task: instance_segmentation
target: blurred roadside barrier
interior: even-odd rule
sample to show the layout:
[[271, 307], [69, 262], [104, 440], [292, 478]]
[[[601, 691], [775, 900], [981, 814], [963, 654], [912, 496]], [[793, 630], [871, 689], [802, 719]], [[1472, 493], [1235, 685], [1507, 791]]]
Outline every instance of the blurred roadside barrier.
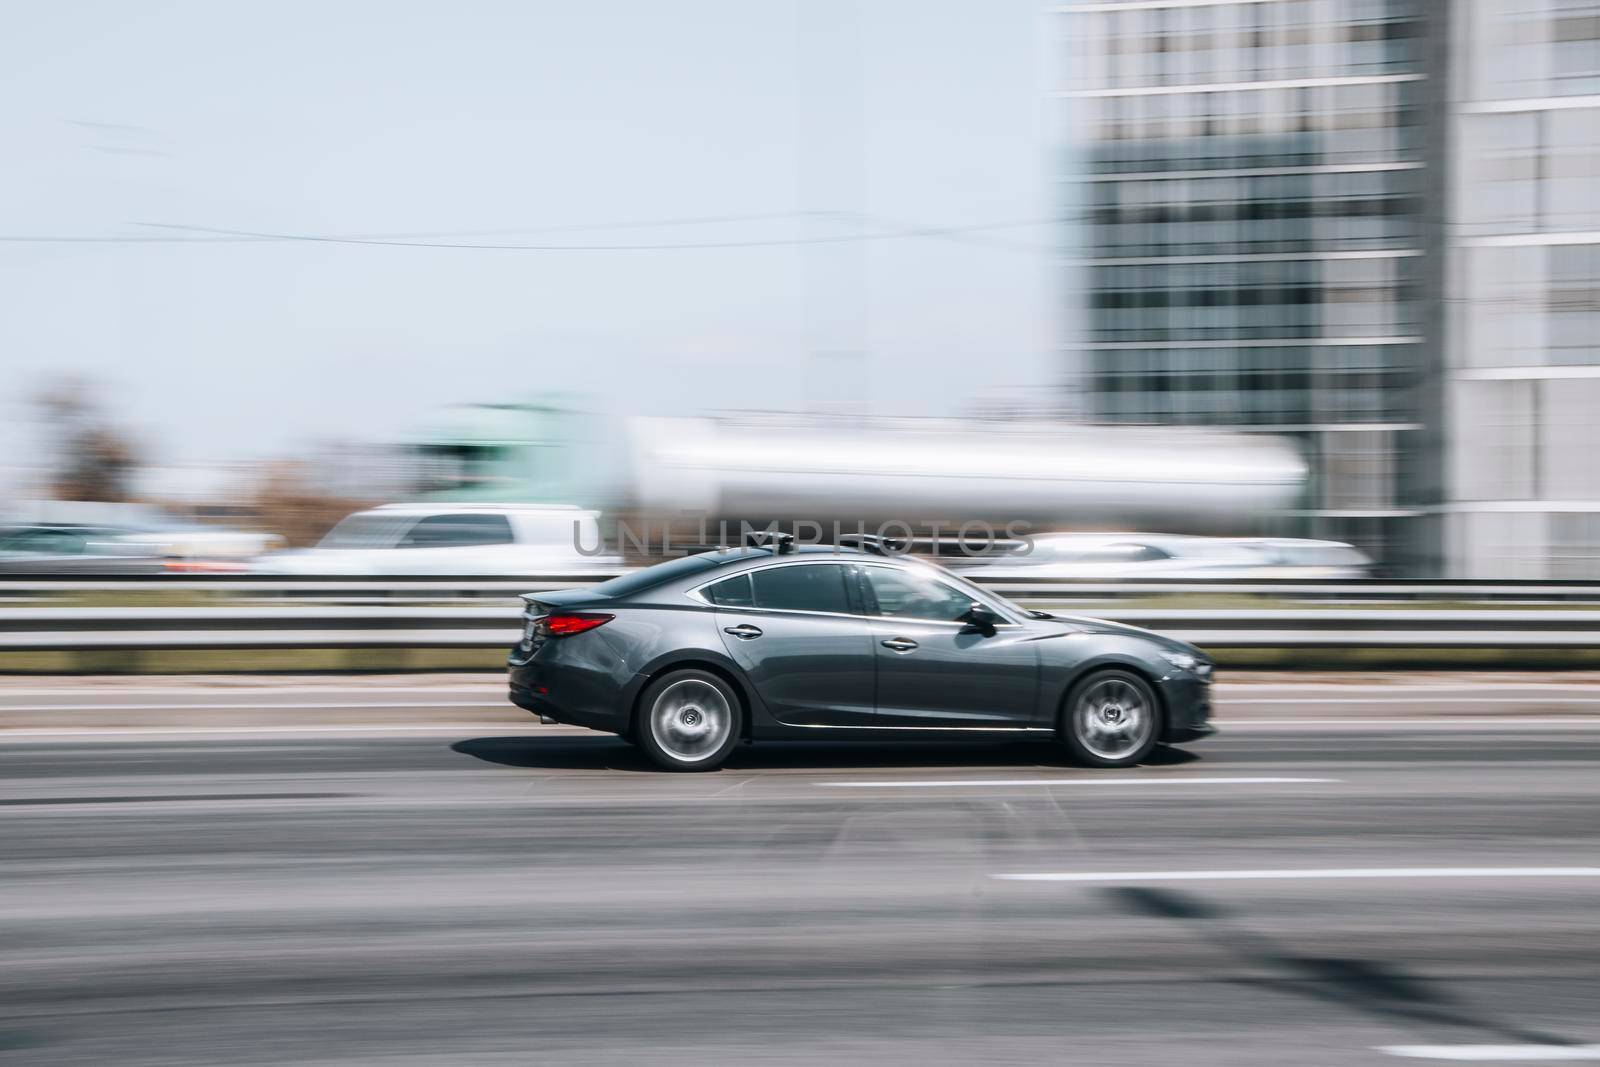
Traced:
[[[1127, 598], [1182, 596], [1254, 596], [1272, 599], [1329, 602], [1445, 602], [1600, 603], [1600, 582], [1580, 580], [1546, 580], [1472, 579], [1407, 582], [1378, 579], [1340, 579], [1269, 578], [1229, 580], [1198, 579], [1066, 581], [1059, 578], [986, 579], [968, 573], [967, 578], [1019, 602], [1083, 600], [1097, 602]], [[331, 601], [482, 598], [514, 599], [519, 593], [588, 585], [616, 575], [615, 571], [602, 573], [488, 578], [441, 577], [285, 577], [269, 575], [219, 574], [33, 576], [0, 580], [0, 600], [43, 598], [58, 594], [103, 595], [176, 591], [249, 597], [321, 599]]]
[[[245, 575], [38, 577], [0, 581], [0, 672], [99, 674], [351, 670], [496, 670], [520, 634], [520, 593], [588, 584], [611, 574], [467, 578], [293, 578]], [[1307, 669], [1439, 668], [1600, 669], [1600, 584], [1589, 582], [1454, 581], [1419, 583], [1291, 579], [1074, 582], [1008, 579], [982, 583], [1026, 606], [1117, 621], [1167, 633], [1206, 648], [1223, 667]]]
[[[520, 636], [519, 608], [511, 605], [492, 607], [342, 606], [316, 605], [200, 607], [28, 607], [0, 609], [0, 652], [92, 649], [429, 648], [509, 648]], [[1394, 609], [1161, 609], [1113, 608], [1094, 611], [1094, 616], [1167, 633], [1207, 648], [1504, 648], [1509, 647], [1600, 648], [1600, 610]]]

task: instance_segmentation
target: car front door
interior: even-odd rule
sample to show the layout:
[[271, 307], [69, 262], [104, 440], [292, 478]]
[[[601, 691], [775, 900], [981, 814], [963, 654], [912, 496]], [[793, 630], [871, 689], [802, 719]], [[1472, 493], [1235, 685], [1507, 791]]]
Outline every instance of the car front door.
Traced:
[[861, 567], [868, 610], [873, 614], [873, 640], [877, 669], [877, 722], [884, 726], [1027, 728], [1049, 725], [1037, 719], [1038, 652], [1029, 630], [1004, 618], [988, 633], [962, 621], [974, 602], [970, 593], [940, 578], [936, 572], [884, 564], [866, 564]]
[[701, 596], [716, 607], [717, 624], [729, 656], [739, 665], [772, 715], [784, 724], [815, 727], [872, 725], [874, 714], [874, 647], [869, 621], [863, 616], [853, 568], [846, 564], [795, 561], [768, 566], [727, 578], [701, 589]]

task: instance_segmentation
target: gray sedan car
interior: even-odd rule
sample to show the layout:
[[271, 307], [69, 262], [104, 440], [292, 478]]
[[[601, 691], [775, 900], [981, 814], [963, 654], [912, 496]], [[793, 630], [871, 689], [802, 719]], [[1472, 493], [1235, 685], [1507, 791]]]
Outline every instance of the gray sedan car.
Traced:
[[782, 538], [767, 545], [687, 555], [586, 588], [525, 595], [524, 635], [509, 657], [510, 700], [544, 719], [616, 733], [638, 745], [658, 766], [675, 771], [718, 768], [741, 740], [844, 738], [884, 741], [916, 736], [1030, 736], [1058, 740], [1072, 759], [1087, 766], [1122, 767], [1144, 760], [1157, 744], [1194, 740], [1209, 733], [1210, 661], [1192, 645], [1125, 625], [1024, 610], [934, 565], [886, 554], [879, 548], [800, 547]]

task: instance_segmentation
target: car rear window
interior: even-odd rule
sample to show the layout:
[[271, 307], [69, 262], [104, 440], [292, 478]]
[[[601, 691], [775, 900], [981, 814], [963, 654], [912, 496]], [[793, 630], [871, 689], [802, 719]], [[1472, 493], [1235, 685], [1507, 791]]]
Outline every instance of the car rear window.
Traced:
[[756, 571], [752, 576], [755, 606], [763, 609], [816, 611], [846, 613], [851, 611], [845, 583], [846, 567], [839, 564], [805, 564], [770, 568]]
[[590, 590], [596, 594], [609, 597], [627, 596], [671, 581], [712, 570], [726, 561], [726, 557], [716, 553], [706, 553], [677, 558], [631, 572], [592, 586]]
[[740, 574], [715, 584], [705, 589], [705, 596], [714, 605], [726, 607], [752, 607], [754, 603], [751, 579], [749, 574]]

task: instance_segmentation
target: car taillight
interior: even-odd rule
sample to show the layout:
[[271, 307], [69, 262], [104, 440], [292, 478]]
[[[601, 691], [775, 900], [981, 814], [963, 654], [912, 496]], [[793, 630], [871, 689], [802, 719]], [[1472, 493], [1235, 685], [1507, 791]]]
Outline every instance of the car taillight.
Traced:
[[601, 613], [573, 613], [569, 614], [550, 614], [541, 622], [546, 634], [552, 637], [561, 637], [579, 634], [598, 627], [613, 619], [614, 615]]

